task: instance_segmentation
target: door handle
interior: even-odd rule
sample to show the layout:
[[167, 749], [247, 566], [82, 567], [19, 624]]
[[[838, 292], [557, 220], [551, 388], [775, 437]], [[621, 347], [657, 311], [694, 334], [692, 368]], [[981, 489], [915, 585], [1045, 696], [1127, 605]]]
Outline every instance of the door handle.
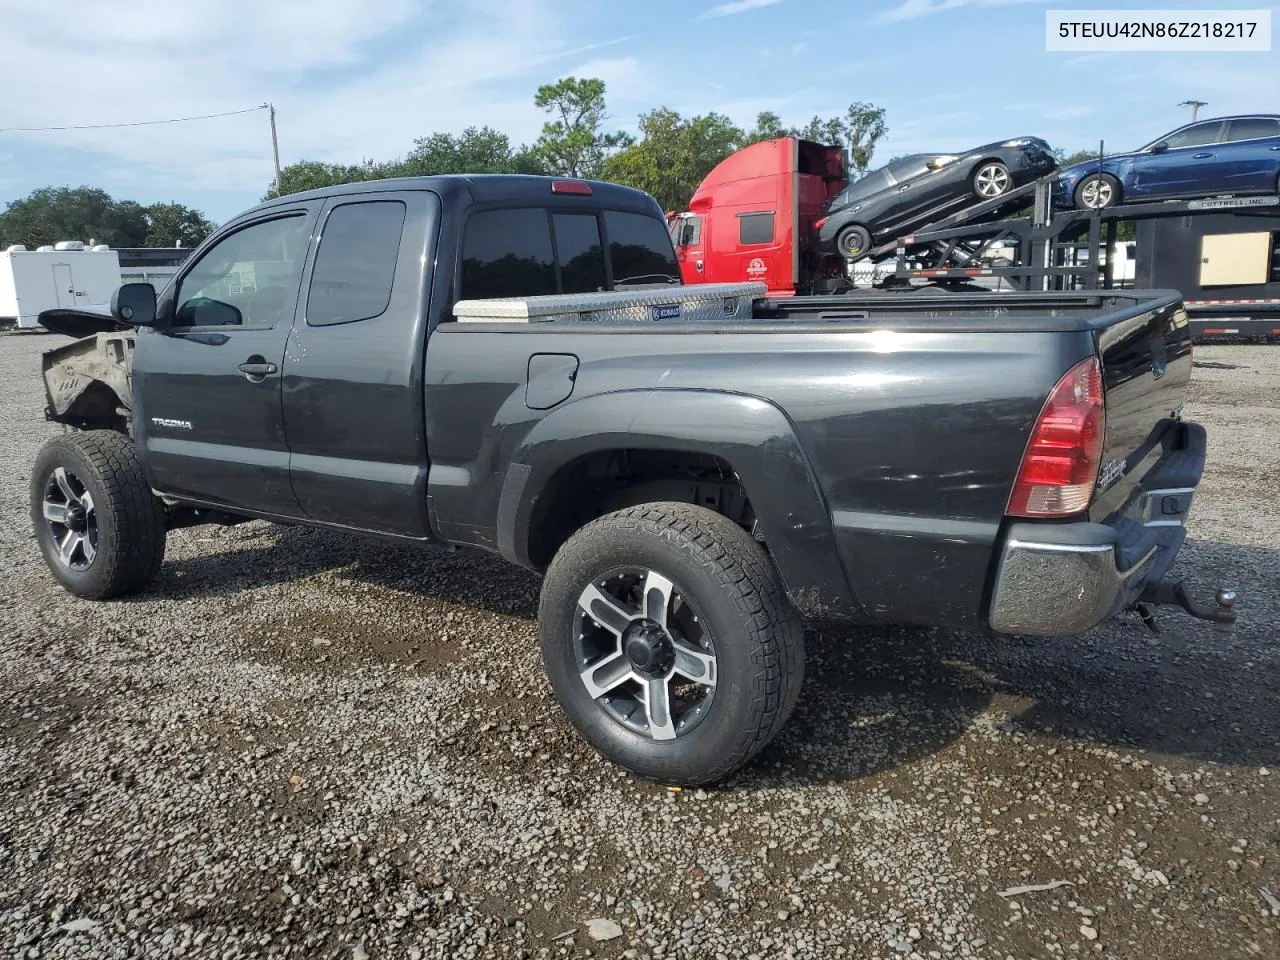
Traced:
[[1272, 151], [1280, 152], [1280, 145], [1276, 146], [1273, 146], [1269, 148]]
[[1193, 155], [1193, 159], [1205, 159], [1210, 158], [1214, 155], [1211, 153], [1201, 153]]
[[247, 361], [239, 365], [238, 369], [252, 382], [261, 382], [266, 376], [276, 373], [278, 369], [277, 364], [265, 361], [261, 356], [253, 356]]

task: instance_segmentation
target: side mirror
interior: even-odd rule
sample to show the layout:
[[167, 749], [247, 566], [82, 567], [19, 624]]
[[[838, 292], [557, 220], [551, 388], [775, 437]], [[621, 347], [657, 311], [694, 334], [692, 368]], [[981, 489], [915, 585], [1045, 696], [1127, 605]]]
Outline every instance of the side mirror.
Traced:
[[1152, 154], [1160, 154], [1165, 152], [1170, 148], [1167, 142], [1162, 141], [1155, 144], [1149, 149]]
[[155, 326], [157, 307], [155, 288], [149, 283], [141, 282], [133, 282], [120, 285], [112, 295], [110, 309], [113, 317], [127, 324], [137, 327]]

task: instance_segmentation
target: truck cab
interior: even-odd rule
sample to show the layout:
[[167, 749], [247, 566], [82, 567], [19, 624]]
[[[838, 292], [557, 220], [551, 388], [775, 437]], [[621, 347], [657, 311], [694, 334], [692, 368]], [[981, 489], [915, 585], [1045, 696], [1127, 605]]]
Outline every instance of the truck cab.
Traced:
[[[756, 143], [727, 157], [708, 174], [692, 197], [688, 211], [667, 215], [684, 283], [764, 282], [771, 295], [792, 295], [813, 285], [815, 278], [824, 275], [824, 257], [819, 253], [813, 225], [822, 214], [826, 202], [847, 186], [848, 159], [844, 149], [790, 136]], [[831, 265], [838, 275], [841, 264]]]

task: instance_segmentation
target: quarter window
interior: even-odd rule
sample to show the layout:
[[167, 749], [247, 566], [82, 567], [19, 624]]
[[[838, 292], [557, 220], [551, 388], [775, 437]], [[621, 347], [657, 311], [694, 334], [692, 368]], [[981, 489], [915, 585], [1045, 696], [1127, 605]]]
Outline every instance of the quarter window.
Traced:
[[247, 325], [262, 327], [289, 321], [296, 299], [298, 275], [307, 244], [307, 218], [300, 214], [252, 224], [231, 234], [211, 247], [182, 279], [177, 292], [174, 325], [180, 327]]
[[309, 325], [331, 325], [376, 318], [384, 313], [390, 301], [406, 212], [405, 203], [398, 201], [377, 201], [343, 204], [334, 208], [326, 219], [317, 254], [308, 296], [306, 318]]

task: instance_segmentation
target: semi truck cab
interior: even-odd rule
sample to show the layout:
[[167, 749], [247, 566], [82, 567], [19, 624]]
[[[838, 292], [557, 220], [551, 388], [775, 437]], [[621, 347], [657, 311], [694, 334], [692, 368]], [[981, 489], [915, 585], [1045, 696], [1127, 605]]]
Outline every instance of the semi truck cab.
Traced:
[[753, 281], [766, 283], [770, 295], [790, 295], [812, 288], [815, 279], [828, 275], [841, 276], [843, 263], [819, 253], [814, 226], [828, 201], [848, 184], [848, 156], [844, 149], [794, 137], [786, 137], [755, 143], [729, 156], [709, 173], [692, 197], [689, 210], [666, 215], [685, 284]]

